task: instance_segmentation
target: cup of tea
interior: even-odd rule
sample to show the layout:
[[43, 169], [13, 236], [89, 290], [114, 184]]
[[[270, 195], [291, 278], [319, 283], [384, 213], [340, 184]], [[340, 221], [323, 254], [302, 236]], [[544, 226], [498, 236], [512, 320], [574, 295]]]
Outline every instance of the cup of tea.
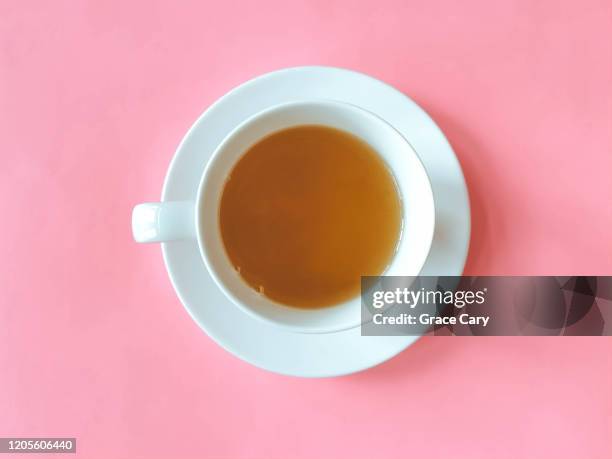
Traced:
[[167, 242], [185, 239], [196, 239], [202, 259], [215, 282], [228, 298], [246, 313], [275, 326], [302, 333], [331, 333], [359, 326], [362, 320], [360, 294], [361, 276], [417, 276], [425, 263], [433, 237], [435, 222], [434, 201], [430, 181], [415, 151], [402, 135], [387, 122], [367, 110], [347, 103], [328, 100], [306, 100], [278, 105], [257, 113], [235, 127], [216, 148], [203, 172], [195, 202], [183, 201], [138, 204], [132, 212], [132, 229], [136, 242]]

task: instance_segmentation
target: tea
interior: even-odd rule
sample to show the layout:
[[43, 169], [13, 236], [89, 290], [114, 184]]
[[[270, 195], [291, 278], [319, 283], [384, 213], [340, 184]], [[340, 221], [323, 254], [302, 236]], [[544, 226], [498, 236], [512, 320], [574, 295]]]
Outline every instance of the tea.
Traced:
[[340, 130], [320, 125], [304, 125], [286, 129], [267, 136], [248, 149], [235, 165], [226, 182], [221, 196], [219, 213], [221, 234], [226, 252], [235, 268], [249, 285], [273, 301], [298, 308], [319, 308], [343, 302], [359, 294], [361, 276], [381, 274], [392, 259], [400, 236], [402, 221], [400, 197], [392, 174], [375, 150], [356, 136]]

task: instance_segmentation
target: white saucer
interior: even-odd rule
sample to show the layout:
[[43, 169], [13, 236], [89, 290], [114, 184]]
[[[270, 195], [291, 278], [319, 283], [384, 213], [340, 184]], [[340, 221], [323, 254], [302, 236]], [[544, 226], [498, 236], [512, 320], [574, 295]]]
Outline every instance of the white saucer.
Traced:
[[[164, 184], [161, 200], [195, 200], [198, 184], [204, 167], [214, 149], [232, 128], [248, 117], [272, 105], [308, 98], [334, 99], [358, 105], [380, 116], [401, 132], [412, 145], [425, 165], [433, 187], [436, 209], [436, 231], [430, 254], [423, 270], [422, 275], [461, 275], [467, 255], [470, 235], [470, 213], [468, 193], [460, 165], [445, 137], [437, 126], [421, 108], [399, 91], [369, 76], [343, 69], [324, 67], [300, 67], [273, 72], [248, 81], [221, 98], [202, 115], [186, 136], [173, 159]], [[396, 355], [415, 341], [419, 337], [361, 337], [359, 328], [336, 333], [319, 335], [293, 333], [281, 330], [250, 317], [232, 304], [216, 286], [203, 264], [195, 241], [162, 243], [162, 250], [167, 270], [177, 294], [190, 315], [211, 338], [232, 354], [258, 367], [282, 374], [306, 377], [329, 377], [357, 372], [379, 364]]]

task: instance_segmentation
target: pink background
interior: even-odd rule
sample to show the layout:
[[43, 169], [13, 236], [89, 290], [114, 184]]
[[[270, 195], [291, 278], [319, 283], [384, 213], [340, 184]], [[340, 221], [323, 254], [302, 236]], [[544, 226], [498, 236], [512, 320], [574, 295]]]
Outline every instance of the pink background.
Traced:
[[78, 436], [78, 457], [361, 458], [451, 457], [458, 458], [612, 458], [612, 338], [425, 338], [392, 361], [361, 374], [328, 380], [302, 380], [263, 372], [231, 356], [206, 337], [180, 305], [166, 276], [158, 246], [140, 246], [131, 241], [129, 215], [135, 202], [158, 199], [166, 168], [181, 137], [198, 115], [217, 98], [246, 79], [282, 67], [309, 64], [343, 66], [372, 74], [407, 92], [435, 118], [457, 151], [470, 186], [474, 224], [467, 274], [612, 274], [612, 3], [608, 1], [329, 1], [58, 1], [0, 0], [0, 190], [2, 194], [0, 240], [0, 436]]

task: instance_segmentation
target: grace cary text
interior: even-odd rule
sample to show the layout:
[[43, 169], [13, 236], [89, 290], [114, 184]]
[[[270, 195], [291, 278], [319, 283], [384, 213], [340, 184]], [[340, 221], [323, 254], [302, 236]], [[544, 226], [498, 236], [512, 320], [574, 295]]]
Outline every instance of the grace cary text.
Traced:
[[490, 319], [490, 316], [471, 316], [465, 313], [461, 314], [457, 317], [451, 316], [435, 316], [424, 313], [417, 316], [405, 313], [395, 316], [385, 316], [382, 314], [378, 313], [373, 315], [373, 321], [375, 325], [430, 325], [455, 325], [459, 324], [468, 325], [477, 325], [486, 327]]

